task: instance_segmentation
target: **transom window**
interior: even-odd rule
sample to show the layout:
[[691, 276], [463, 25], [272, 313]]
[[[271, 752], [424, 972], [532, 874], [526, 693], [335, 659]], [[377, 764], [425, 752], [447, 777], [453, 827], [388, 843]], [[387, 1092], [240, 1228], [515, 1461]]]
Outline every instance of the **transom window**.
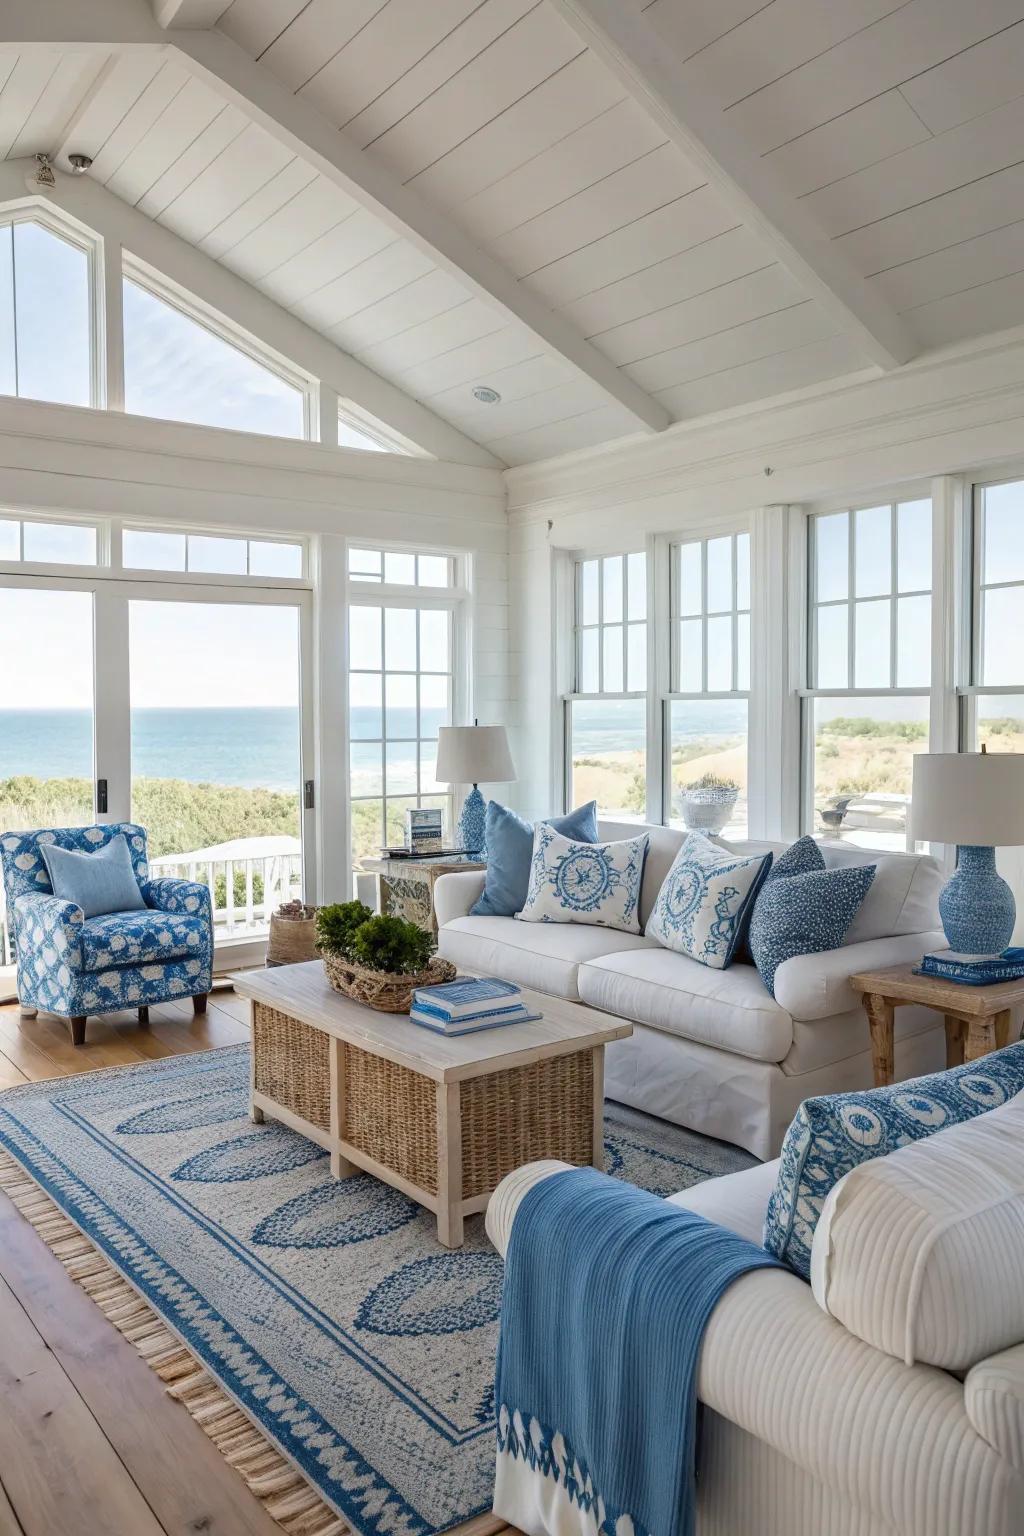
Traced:
[[932, 511], [929, 499], [915, 499], [814, 515], [809, 521], [809, 693], [805, 726], [810, 797], [808, 824], [818, 834], [845, 838], [866, 847], [906, 848], [913, 754], [928, 748], [931, 663]]
[[0, 224], [0, 393], [84, 407], [96, 403], [93, 354], [92, 251], [32, 219], [23, 218]]
[[32, 520], [19, 518], [0, 509], [0, 562], [96, 566], [98, 557], [98, 539], [96, 526], [81, 523]]
[[988, 751], [1024, 751], [1024, 650], [1021, 643], [1021, 618], [1024, 608], [1024, 480], [996, 485], [978, 486], [975, 496], [971, 667], [964, 749], [977, 750], [983, 743]]
[[374, 452], [391, 453], [408, 453], [407, 449], [396, 441], [391, 439], [383, 428], [378, 430], [358, 416], [354, 409], [341, 406], [338, 415], [338, 445], [343, 448]]
[[601, 814], [641, 820], [646, 815], [647, 558], [643, 550], [577, 561], [575, 566], [574, 687], [567, 704], [569, 795], [573, 806], [596, 798]]
[[304, 576], [304, 546], [300, 543], [267, 538], [249, 538], [161, 529], [145, 529], [126, 527], [122, 533], [122, 563], [127, 569], [300, 579]]
[[349, 576], [352, 581], [381, 584], [429, 587], [452, 587], [454, 575], [454, 560], [450, 556], [394, 550], [350, 548], [348, 562]]
[[750, 681], [750, 535], [744, 532], [685, 542], [672, 548], [670, 590], [672, 626], [671, 692], [666, 702], [666, 818], [672, 825], [686, 825], [685, 791], [699, 782], [722, 781], [738, 791], [724, 830], [728, 836], [744, 836], [747, 829], [748, 702]]
[[298, 379], [289, 379], [214, 330], [210, 321], [187, 312], [167, 294], [158, 294], [134, 272], [123, 279], [125, 411], [144, 416], [290, 438], [308, 437], [308, 391]]

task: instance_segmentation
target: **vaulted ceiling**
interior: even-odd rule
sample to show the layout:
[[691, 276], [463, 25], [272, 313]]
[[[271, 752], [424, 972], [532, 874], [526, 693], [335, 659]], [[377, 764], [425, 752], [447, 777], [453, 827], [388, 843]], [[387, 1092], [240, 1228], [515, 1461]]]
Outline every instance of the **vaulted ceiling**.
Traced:
[[[473, 0], [153, 0], [40, 0], [0, 6], [0, 155], [89, 153], [93, 178], [245, 279], [509, 464], [526, 462], [908, 360], [1024, 321], [1024, 0]], [[471, 389], [485, 383], [501, 393], [500, 404], [477, 403]]]

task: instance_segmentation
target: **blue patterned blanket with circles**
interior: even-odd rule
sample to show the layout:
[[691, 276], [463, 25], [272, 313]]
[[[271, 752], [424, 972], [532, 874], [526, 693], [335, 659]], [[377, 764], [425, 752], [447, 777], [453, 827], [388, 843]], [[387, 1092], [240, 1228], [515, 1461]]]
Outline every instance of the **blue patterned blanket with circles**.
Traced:
[[[336, 1182], [322, 1149], [277, 1123], [254, 1126], [248, 1118], [249, 1052], [241, 1046], [25, 1085], [0, 1094], [0, 1148], [12, 1155], [145, 1297], [239, 1404], [359, 1536], [429, 1536], [491, 1508], [494, 1471], [493, 1383], [503, 1265], [484, 1235], [482, 1217], [468, 1222], [465, 1247], [453, 1253], [438, 1246], [435, 1219], [403, 1195], [366, 1175]], [[608, 1167], [623, 1179], [666, 1193], [752, 1162], [745, 1155], [624, 1111], [608, 1123]]]

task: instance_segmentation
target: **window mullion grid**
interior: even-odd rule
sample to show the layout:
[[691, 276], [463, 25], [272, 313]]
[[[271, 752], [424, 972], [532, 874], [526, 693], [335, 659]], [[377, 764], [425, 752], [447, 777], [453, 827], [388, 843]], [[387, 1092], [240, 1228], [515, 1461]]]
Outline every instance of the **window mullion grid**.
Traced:
[[856, 566], [856, 514], [852, 509], [847, 513], [848, 521], [847, 619], [848, 624], [847, 643], [848, 648], [847, 671], [847, 686], [852, 690], [855, 686], [855, 656], [857, 611], [855, 578]]
[[898, 671], [898, 504], [892, 503], [890, 508], [890, 688], [897, 687]]
[[732, 595], [731, 633], [732, 640], [731, 673], [732, 692], [738, 691], [738, 636], [739, 632], [738, 625], [738, 537], [734, 533], [731, 537]]
[[700, 544], [701, 554], [701, 613], [702, 635], [702, 692], [707, 693], [708, 675], [708, 574], [707, 570], [708, 558], [708, 539], [703, 539]]
[[596, 561], [598, 584], [597, 646], [598, 672], [598, 694], [604, 694], [604, 562], [602, 558]]

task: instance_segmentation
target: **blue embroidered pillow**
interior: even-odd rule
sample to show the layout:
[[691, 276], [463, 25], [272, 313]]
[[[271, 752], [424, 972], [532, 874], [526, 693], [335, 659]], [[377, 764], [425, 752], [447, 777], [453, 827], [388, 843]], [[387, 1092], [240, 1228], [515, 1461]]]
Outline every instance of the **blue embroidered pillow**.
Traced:
[[529, 889], [519, 919], [532, 922], [564, 922], [603, 926], [639, 934], [639, 900], [649, 839], [646, 833], [635, 838], [604, 844], [579, 843], [559, 835], [550, 824], [540, 823], [535, 830]]
[[722, 849], [699, 832], [687, 835], [659, 892], [645, 932], [667, 948], [686, 955], [712, 968], [723, 969], [732, 962], [759, 890], [771, 864], [773, 855], [742, 856]]
[[769, 993], [774, 996], [775, 972], [784, 961], [795, 956], [832, 950], [840, 947], [874, 879], [875, 865], [823, 870], [767, 881], [757, 900], [749, 927], [749, 940], [754, 962]]
[[[523, 907], [527, 894], [533, 850], [534, 827], [510, 809], [491, 799], [486, 809], [486, 838], [487, 860], [484, 891], [471, 909], [470, 915], [513, 916]], [[563, 835], [579, 842], [596, 843], [598, 838], [596, 801], [592, 801], [562, 816], [549, 819], [547, 824]]]
[[784, 1139], [776, 1185], [766, 1209], [764, 1247], [808, 1280], [813, 1237], [825, 1200], [836, 1183], [856, 1166], [998, 1106], [1024, 1090], [1024, 1044], [1015, 1044], [979, 1060], [939, 1073], [865, 1092], [819, 1096], [803, 1101]]

